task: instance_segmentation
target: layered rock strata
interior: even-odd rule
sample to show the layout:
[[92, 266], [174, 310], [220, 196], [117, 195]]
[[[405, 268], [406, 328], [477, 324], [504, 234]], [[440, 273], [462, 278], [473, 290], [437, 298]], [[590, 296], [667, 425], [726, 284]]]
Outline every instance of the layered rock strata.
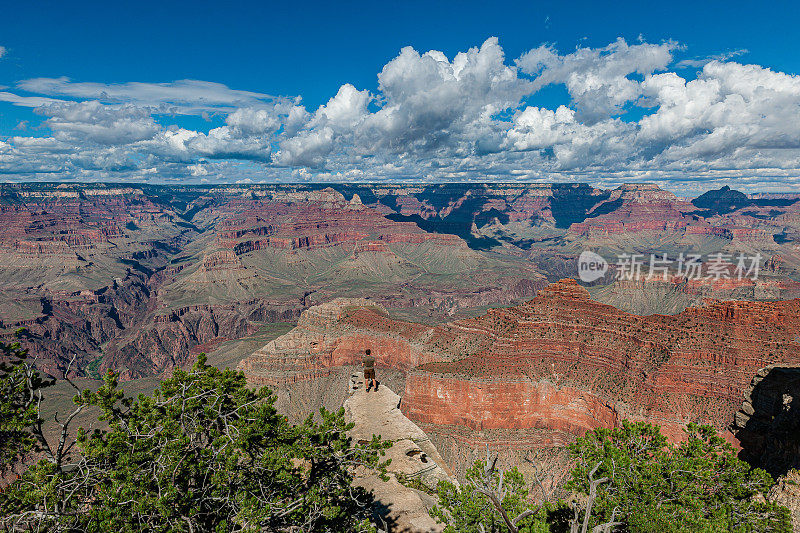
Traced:
[[434, 327], [392, 320], [375, 303], [340, 300], [305, 312], [295, 330], [264, 347], [240, 364], [252, 383], [280, 387], [289, 381], [313, 380], [318, 375], [358, 364], [361, 352], [368, 347], [378, 354], [378, 373], [390, 368], [406, 377], [401, 411], [409, 418], [427, 428], [437, 428], [440, 434], [460, 435], [468, 446], [490, 435], [502, 441], [504, 432], [524, 434], [531, 447], [560, 445], [592, 428], [614, 426], [623, 418], [648, 420], [661, 424], [672, 439], [679, 439], [687, 422], [711, 423], [724, 432], [730, 426], [751, 380], [758, 370], [771, 365], [800, 366], [800, 340], [796, 334], [800, 321], [800, 300], [766, 303], [705, 301], [703, 306], [692, 307], [677, 315], [636, 316], [591, 300], [587, 291], [572, 280], [563, 280], [540, 291], [535, 299], [516, 307], [489, 310], [485, 315]]
[[193, 347], [248, 334], [268, 320], [293, 320], [304, 307], [340, 296], [369, 295], [400, 316], [437, 323], [530, 299], [549, 280], [575, 276], [575, 257], [586, 247], [608, 256], [633, 250], [639, 253], [761, 253], [765, 261], [758, 282], [740, 283], [736, 280], [689, 282], [670, 287], [616, 285], [592, 293], [602, 301], [636, 313], [676, 313], [704, 298], [768, 300], [792, 298], [800, 294], [800, 203], [795, 195], [746, 195], [723, 188], [690, 201], [648, 184], [626, 185], [607, 191], [582, 184], [314, 185], [193, 186], [177, 187], [150, 185], [127, 187], [99, 184], [0, 184], [0, 281], [0, 335], [7, 339], [21, 326], [31, 334], [24, 341], [44, 370], [59, 374], [74, 356], [79, 374], [116, 367], [131, 377], [163, 372], [189, 361]]

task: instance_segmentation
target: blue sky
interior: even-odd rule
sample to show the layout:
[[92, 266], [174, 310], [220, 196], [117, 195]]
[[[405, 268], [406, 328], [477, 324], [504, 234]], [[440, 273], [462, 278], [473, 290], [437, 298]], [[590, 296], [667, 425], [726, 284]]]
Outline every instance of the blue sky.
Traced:
[[[789, 119], [798, 112], [794, 86], [800, 66], [796, 36], [800, 13], [797, 3], [672, 2], [649, 6], [642, 2], [528, 2], [491, 4], [486, 2], [309, 3], [294, 5], [253, 2], [44, 2], [14, 3], [0, 20], [0, 92], [0, 179], [197, 181], [280, 180], [499, 180], [586, 181], [604, 186], [623, 181], [655, 181], [677, 190], [703, 189], [730, 181], [744, 189], [793, 190], [797, 185], [800, 140]], [[470, 79], [428, 78], [425, 52], [440, 51], [437, 62], [452, 70], [455, 55], [477, 49]], [[674, 90], [666, 74], [704, 83], [683, 96], [717, 109], [714, 116], [691, 116], [693, 103], [668, 101]], [[525, 72], [517, 61], [533, 49], [552, 53]], [[485, 88], [475, 76], [497, 81], [504, 67], [513, 69], [514, 82]], [[424, 59], [398, 61], [407, 46]], [[187, 93], [180, 80], [209, 82]], [[335, 118], [322, 108], [338, 95], [333, 107], [344, 111]], [[395, 69], [390, 81], [379, 82], [379, 72]], [[108, 99], [103, 87], [126, 88]], [[705, 93], [716, 83], [724, 87], [710, 97]], [[737, 71], [735, 65], [754, 65], [756, 70]], [[636, 149], [621, 153], [620, 144], [635, 145]], [[751, 87], [734, 86], [739, 79], [748, 79]], [[606, 69], [608, 61], [627, 65]], [[483, 70], [482, 60], [495, 62]]]

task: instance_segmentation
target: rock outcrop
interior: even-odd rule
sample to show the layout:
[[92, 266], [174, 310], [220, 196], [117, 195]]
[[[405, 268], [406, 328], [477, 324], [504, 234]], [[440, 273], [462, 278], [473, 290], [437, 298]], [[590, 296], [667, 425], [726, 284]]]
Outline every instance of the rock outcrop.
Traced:
[[694, 220], [685, 214], [696, 209], [688, 201], [679, 199], [673, 194], [663, 190], [652, 184], [641, 185], [623, 185], [611, 191], [607, 198], [593, 206], [584, 221], [574, 223], [569, 227], [569, 232], [577, 235], [598, 237], [602, 235], [628, 234], [644, 232], [682, 233]]
[[794, 469], [778, 479], [777, 485], [769, 492], [769, 499], [784, 507], [788, 508], [791, 514], [793, 527], [795, 533], [800, 533], [800, 471]]
[[270, 247], [280, 249], [311, 249], [363, 241], [368, 238], [389, 243], [420, 243], [431, 240], [443, 245], [458, 246], [464, 243], [454, 235], [428, 233], [410, 222], [394, 222], [369, 209], [352, 209], [355, 204], [342, 202], [329, 205], [307, 202], [295, 203], [255, 202], [244, 211], [237, 211], [236, 215], [223, 218], [217, 227], [216, 235], [221, 247], [232, 249], [239, 254]]
[[750, 462], [759, 465], [777, 477], [793, 469], [800, 470], [800, 365], [789, 367], [771, 365], [758, 371], [744, 392], [744, 400], [740, 410], [736, 413], [732, 429], [735, 433], [742, 447], [742, 456]]
[[399, 372], [405, 380], [402, 413], [426, 428], [435, 427], [441, 439], [449, 434], [469, 446], [486, 439], [480, 435], [494, 434], [498, 441], [511, 441], [502, 432], [525, 432], [529, 446], [559, 446], [590, 429], [616, 425], [621, 418], [649, 420], [660, 424], [671, 439], [681, 439], [683, 425], [689, 422], [711, 423], [724, 432], [731, 425], [750, 381], [759, 369], [772, 365], [800, 366], [800, 341], [796, 332], [800, 322], [800, 300], [764, 303], [707, 301], [676, 315], [635, 316], [591, 300], [587, 291], [572, 280], [563, 280], [540, 291], [535, 299], [516, 307], [489, 310], [485, 315], [434, 327], [392, 320], [373, 302], [360, 306], [357, 301], [337, 301], [305, 312], [295, 330], [269, 344], [240, 364], [251, 382], [281, 388], [284, 383], [315, 379], [357, 365], [362, 352], [367, 346], [379, 355], [378, 372]]
[[425, 491], [412, 488], [415, 481], [422, 487], [435, 488], [439, 481], [453, 481], [453, 476], [428, 436], [415, 424], [402, 414], [399, 408], [400, 397], [384, 385], [370, 392], [365, 392], [363, 378], [357, 373], [351, 377], [351, 394], [344, 403], [346, 420], [355, 424], [349, 435], [356, 442], [368, 442], [376, 435], [392, 443], [383, 460], [391, 459], [388, 469], [389, 481], [382, 481], [375, 472], [360, 472], [355, 483], [373, 492], [378, 503], [375, 514], [379, 517], [377, 521], [387, 533], [396, 532], [431, 533], [443, 531], [443, 527], [430, 517], [428, 511], [438, 501]]

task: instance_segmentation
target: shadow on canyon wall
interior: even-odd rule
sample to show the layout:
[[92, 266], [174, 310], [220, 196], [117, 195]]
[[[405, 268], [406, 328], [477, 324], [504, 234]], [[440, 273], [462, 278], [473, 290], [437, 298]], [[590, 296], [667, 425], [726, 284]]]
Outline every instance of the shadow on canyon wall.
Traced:
[[733, 429], [742, 446], [740, 457], [754, 466], [763, 468], [775, 477], [786, 474], [789, 469], [800, 468], [800, 368], [773, 367], [762, 369], [753, 379], [741, 410], [736, 413]]

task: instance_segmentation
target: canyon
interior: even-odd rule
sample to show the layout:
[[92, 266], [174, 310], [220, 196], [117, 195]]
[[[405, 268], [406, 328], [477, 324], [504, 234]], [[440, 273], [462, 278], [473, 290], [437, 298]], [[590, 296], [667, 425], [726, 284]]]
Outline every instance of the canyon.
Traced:
[[[295, 329], [270, 342], [238, 365], [253, 385], [265, 385], [276, 391], [280, 408], [300, 418], [322, 406], [335, 409], [344, 399], [346, 378], [357, 368], [365, 348], [378, 356], [377, 373], [396, 390], [403, 389], [401, 411], [429, 435], [453, 470], [460, 473], [486, 445], [522, 451], [561, 450], [569, 441], [591, 429], [617, 426], [622, 419], [644, 420], [659, 424], [670, 439], [679, 441], [688, 422], [712, 424], [747, 453], [756, 453], [751, 429], [758, 419], [774, 421], [782, 406], [797, 396], [797, 374], [800, 370], [800, 300], [757, 302], [706, 300], [702, 306], [688, 308], [676, 315], [633, 315], [591, 299], [587, 290], [569, 278], [542, 288], [535, 298], [514, 307], [491, 309], [484, 314], [435, 326], [393, 319], [380, 303], [364, 299], [337, 299], [304, 311]], [[767, 433], [758, 431], [761, 449], [768, 448], [783, 461], [780, 469], [798, 468], [796, 443], [783, 437], [795, 433], [796, 413], [786, 412], [781, 427]], [[758, 376], [772, 375], [771, 388], [753, 401], [751, 381]], [[746, 415], [736, 413], [744, 407], [754, 417], [748, 434]]]
[[[108, 369], [120, 371], [124, 380], [160, 374], [190, 361], [196, 347], [247, 337], [271, 322], [296, 322], [303, 309], [341, 297], [367, 297], [384, 306], [393, 317], [432, 325], [482, 314], [489, 308], [513, 306], [534, 298], [548, 283], [576, 275], [575, 260], [585, 248], [605, 256], [612, 265], [605, 277], [587, 286], [592, 298], [636, 314], [675, 314], [708, 298], [759, 301], [786, 300], [800, 296], [800, 195], [746, 195], [724, 188], [693, 199], [680, 198], [651, 184], [625, 185], [608, 191], [583, 184], [459, 184], [431, 185], [361, 184], [202, 186], [25, 183], [0, 185], [0, 281], [0, 335], [11, 340], [19, 328], [26, 329], [20, 341], [36, 355], [39, 367], [54, 375], [96, 376]], [[654, 253], [761, 254], [763, 260], [758, 279], [689, 279], [672, 270], [668, 277], [630, 281], [615, 278], [614, 255]]]
[[[550, 472], [554, 485], [568, 468], [565, 445], [591, 429], [617, 426], [623, 418], [658, 423], [669, 438], [678, 441], [687, 422], [711, 423], [739, 450], [740, 456], [778, 476], [799, 467], [798, 406], [800, 391], [800, 194], [745, 194], [725, 187], [686, 199], [647, 183], [604, 189], [584, 184], [455, 183], [442, 185], [370, 184], [295, 184], [207, 186], [25, 183], [0, 185], [0, 338], [20, 341], [43, 372], [93, 383], [107, 370], [117, 371], [131, 390], [151, 390], [158, 378], [208, 352], [212, 364], [242, 369], [251, 385], [272, 388], [280, 411], [296, 423], [323, 407], [347, 407], [350, 419], [367, 421], [354, 430], [358, 439], [391, 429], [351, 387], [366, 347], [378, 355], [378, 375], [383, 388], [380, 411], [414, 437], [391, 453], [414, 474], [422, 454], [437, 464], [436, 474], [456, 479], [490, 446], [504, 463]], [[426, 524], [430, 500], [395, 483], [393, 491], [404, 495], [404, 511], [392, 519]], [[603, 276], [579, 283], [578, 257], [589, 250], [608, 264]], [[642, 276], [626, 277], [623, 258], [639, 257]], [[699, 257], [698, 276], [682, 269], [676, 258]], [[743, 258], [757, 259], [745, 276], [740, 270]], [[656, 258], [672, 260], [654, 272]]]

